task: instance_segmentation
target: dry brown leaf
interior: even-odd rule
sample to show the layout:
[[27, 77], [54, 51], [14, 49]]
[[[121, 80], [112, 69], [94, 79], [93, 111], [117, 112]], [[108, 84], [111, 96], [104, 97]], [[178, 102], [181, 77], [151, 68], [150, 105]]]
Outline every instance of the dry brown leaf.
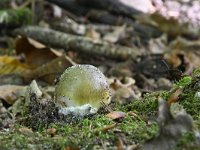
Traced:
[[11, 105], [12, 104], [16, 101], [18, 97], [24, 94], [26, 88], [25, 86], [9, 85], [2, 85], [4, 86], [0, 86], [0, 98], [2, 99], [7, 103]]
[[107, 125], [101, 128], [95, 130], [96, 132], [100, 131], [104, 131], [105, 132], [114, 128], [117, 126], [117, 123], [115, 123], [113, 124]]
[[53, 59], [57, 58], [57, 57], [62, 55], [61, 53], [40, 43], [30, 38], [26, 37], [24, 37], [20, 36], [16, 38], [15, 42], [15, 46], [16, 54], [24, 54], [25, 56], [25, 62], [30, 65], [35, 67], [40, 66], [43, 64], [48, 62], [52, 60]]
[[22, 74], [27, 73], [32, 69], [30, 66], [20, 62], [19, 60], [14, 57], [10, 56], [0, 56], [0, 74], [20, 74], [24, 75]]
[[179, 70], [176, 74], [178, 75], [179, 74], [180, 77], [184, 75], [188, 75], [192, 74], [192, 73], [194, 69], [194, 68], [198, 67], [200, 62], [199, 61], [200, 53], [197, 53], [197, 51], [190, 51], [188, 48], [188, 51], [179, 51], [175, 50], [172, 52], [164, 55], [164, 56], [169, 63], [174, 67], [172, 68], [183, 68], [181, 69], [185, 71], [180, 73], [177, 73], [181, 71]]
[[27, 76], [30, 78], [41, 78], [45, 81], [52, 84], [56, 77], [57, 76], [63, 72], [66, 68], [71, 66], [75, 64], [75, 62], [73, 62], [70, 58], [65, 55], [62, 56], [57, 58], [39, 67], [31, 72], [32, 73]]
[[50, 135], [54, 136], [56, 133], [56, 129], [54, 128], [49, 128], [48, 130], [47, 128], [47, 133]]
[[85, 36], [93, 39], [98, 40], [100, 39], [100, 33], [98, 33], [95, 29], [91, 28], [87, 31]]
[[135, 80], [134, 79], [129, 77], [126, 77], [121, 80], [116, 78], [112, 78], [108, 79], [109, 84], [110, 82], [110, 87], [115, 90], [116, 90], [122, 87], [129, 87], [135, 84]]
[[123, 150], [124, 145], [122, 139], [119, 137], [117, 137], [117, 143], [116, 141], [117, 146], [117, 150]]
[[66, 146], [65, 150], [80, 150], [80, 149], [76, 147], [74, 148], [75, 147], [71, 148], [70, 146]]
[[179, 57], [178, 56], [178, 52], [176, 51], [174, 51], [170, 53], [166, 53], [164, 56], [164, 57], [170, 65], [172, 65], [173, 68], [176, 68], [181, 65], [182, 62], [181, 61]]
[[126, 115], [126, 113], [119, 111], [113, 111], [109, 113], [105, 116], [107, 117], [114, 120], [124, 118]]
[[116, 78], [112, 78], [108, 79], [108, 83], [109, 81], [112, 96], [112, 100], [114, 101], [122, 104], [127, 102], [129, 99], [130, 98], [138, 98], [140, 97], [140, 93], [136, 93], [138, 92], [134, 90], [136, 89], [133, 89], [134, 83], [135, 85], [135, 81], [134, 79], [129, 77], [126, 77], [121, 80], [120, 80]]
[[125, 30], [126, 26], [124, 25], [125, 26], [117, 27], [116, 27], [114, 31], [111, 33], [106, 34], [103, 38], [103, 40], [113, 43], [115, 43], [121, 38], [125, 36]]
[[120, 102], [121, 101], [125, 100], [131, 97], [135, 97], [136, 94], [135, 93], [129, 86], [129, 88], [127, 87], [122, 87], [118, 89], [117, 89], [114, 94], [113, 96], [113, 100], [114, 98], [115, 100]]
[[176, 55], [180, 54], [184, 55], [184, 57], [190, 61], [195, 68], [200, 66], [199, 57], [200, 59], [200, 54], [199, 50], [200, 46], [200, 41], [199, 39], [191, 41], [180, 37], [176, 38], [175, 40], [170, 43], [169, 48], [173, 50], [174, 51], [171, 51], [170, 55]]
[[182, 95], [183, 89], [181, 88], [176, 89], [173, 93], [172, 93], [168, 99], [167, 103], [169, 104], [174, 103], [180, 100], [179, 97], [181, 93]]
[[132, 111], [131, 111], [127, 113], [129, 114], [127, 115], [134, 116], [132, 117], [139, 119], [137, 120], [142, 120], [140, 116], [134, 112]]

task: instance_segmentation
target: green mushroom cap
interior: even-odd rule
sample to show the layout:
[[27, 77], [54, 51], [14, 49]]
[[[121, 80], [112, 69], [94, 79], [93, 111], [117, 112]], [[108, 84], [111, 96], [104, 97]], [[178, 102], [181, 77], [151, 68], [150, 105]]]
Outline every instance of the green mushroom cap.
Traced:
[[55, 91], [55, 99], [57, 103], [61, 105], [61, 107], [82, 106], [82, 105], [89, 104], [93, 107], [98, 109], [101, 105], [102, 103], [107, 104], [109, 104], [111, 98], [110, 93], [109, 86], [106, 80], [106, 78], [101, 71], [97, 68], [91, 65], [74, 65], [74, 66], [67, 68], [61, 76], [59, 81], [56, 86]]

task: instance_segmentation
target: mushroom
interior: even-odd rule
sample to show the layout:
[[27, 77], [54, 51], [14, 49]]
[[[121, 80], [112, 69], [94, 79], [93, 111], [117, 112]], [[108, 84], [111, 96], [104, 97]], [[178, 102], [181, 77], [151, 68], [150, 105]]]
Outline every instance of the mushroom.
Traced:
[[91, 65], [74, 65], [74, 66], [67, 68], [61, 76], [56, 86], [55, 91], [55, 99], [58, 104], [61, 108], [59, 112], [65, 115], [72, 113], [79, 115], [83, 115], [96, 113], [98, 110], [102, 105], [103, 104], [107, 105], [110, 103], [111, 97], [108, 82], [107, 84], [106, 78], [101, 71], [97, 68]]

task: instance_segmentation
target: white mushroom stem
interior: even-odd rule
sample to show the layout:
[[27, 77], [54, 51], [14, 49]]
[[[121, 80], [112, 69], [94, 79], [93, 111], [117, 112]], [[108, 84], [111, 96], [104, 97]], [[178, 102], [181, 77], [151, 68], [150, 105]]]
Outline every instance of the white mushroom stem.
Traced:
[[67, 115], [72, 114], [70, 115], [79, 116], [84, 116], [92, 114], [95, 114], [97, 112], [97, 108], [93, 108], [90, 104], [84, 104], [86, 105], [79, 106], [65, 107], [60, 109], [59, 112], [60, 114]]

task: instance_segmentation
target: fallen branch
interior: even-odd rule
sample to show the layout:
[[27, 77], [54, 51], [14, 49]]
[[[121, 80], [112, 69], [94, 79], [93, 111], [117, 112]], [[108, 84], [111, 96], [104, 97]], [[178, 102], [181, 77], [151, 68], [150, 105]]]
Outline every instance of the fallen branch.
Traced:
[[[133, 26], [134, 29], [136, 33], [138, 33], [141, 38], [142, 39], [147, 41], [151, 38], [154, 37], [154, 38], [159, 36], [163, 33], [156, 28], [151, 25], [147, 25], [139, 24], [133, 20], [138, 17], [143, 13], [141, 12], [123, 4], [118, 0], [95, 0], [95, 2], [90, 0], [60, 0], [45, 0], [47, 1], [55, 4], [64, 9], [68, 12], [70, 12], [76, 16], [83, 17], [85, 18], [81, 20], [82, 22], [87, 20], [92, 22], [110, 25], [116, 26], [114, 25], [123, 25], [125, 24]], [[73, 17], [71, 17], [77, 21], [79, 20]]]
[[96, 41], [92, 39], [85, 37], [77, 36], [69, 34], [64, 33], [50, 29], [39, 27], [32, 26], [28, 26], [23, 28], [17, 29], [13, 32], [15, 36], [16, 35], [21, 34], [19, 35], [24, 35], [28, 36], [45, 44], [54, 47], [61, 48], [69, 50], [72, 50], [85, 53], [92, 55], [107, 56], [105, 57], [120, 59], [125, 60], [123, 59], [131, 58], [135, 59], [137, 57], [142, 54], [138, 48], [130, 48], [122, 46], [115, 45], [107, 42], [101, 41]]
[[56, 22], [51, 24], [51, 28], [59, 31], [67, 33], [76, 35], [80, 35], [82, 36], [86, 34], [86, 32], [90, 30], [91, 29], [92, 29], [102, 34], [103, 34], [117, 30], [120, 26], [103, 25], [99, 24], [79, 24], [73, 20], [71, 19], [66, 19], [66, 21], [64, 22]]
[[82, 15], [82, 16], [86, 15], [91, 8], [95, 8], [97, 9], [109, 11], [112, 14], [119, 14], [124, 16], [128, 16], [128, 17], [133, 19], [135, 14], [136, 15], [143, 13], [141, 11], [137, 10], [134, 8], [126, 5], [121, 2], [122, 1], [116, 0], [79, 0], [64, 0], [66, 1], [60, 0], [45, 0], [47, 1], [55, 4], [65, 9], [70, 11], [75, 14]]

